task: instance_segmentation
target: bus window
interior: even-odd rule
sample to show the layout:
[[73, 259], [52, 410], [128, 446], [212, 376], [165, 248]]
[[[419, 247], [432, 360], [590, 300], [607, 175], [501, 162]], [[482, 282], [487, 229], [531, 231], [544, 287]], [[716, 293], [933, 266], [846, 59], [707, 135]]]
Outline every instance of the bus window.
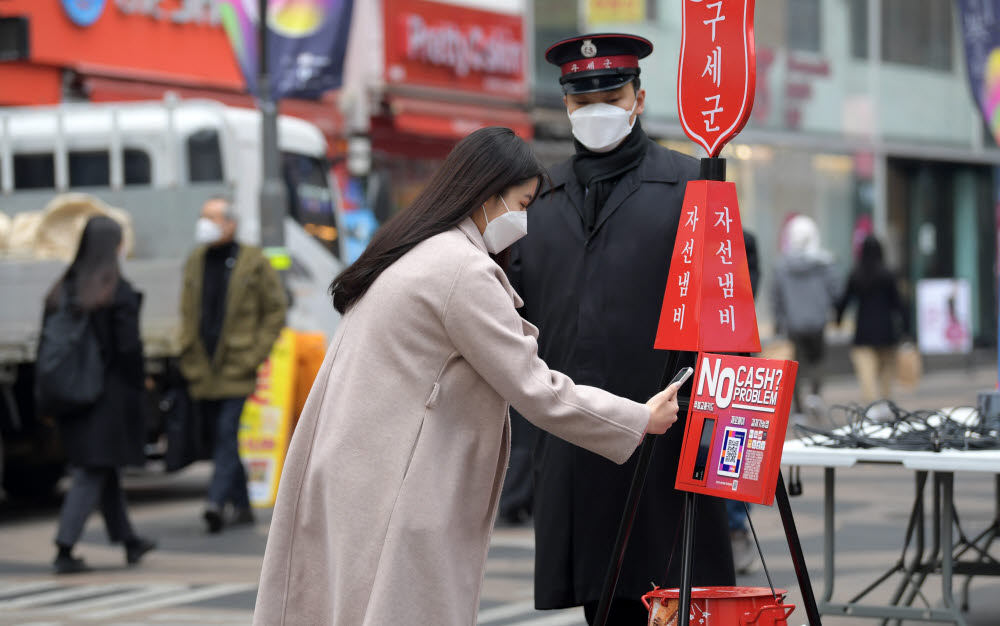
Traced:
[[123, 154], [124, 176], [124, 182], [125, 186], [142, 185], [149, 186], [152, 181], [152, 176], [151, 172], [152, 168], [150, 155], [146, 151], [139, 149], [124, 149]]
[[221, 148], [218, 131], [210, 129], [203, 129], [192, 134], [187, 141], [188, 172], [189, 182], [220, 182], [224, 181]]
[[334, 197], [328, 185], [327, 166], [323, 159], [295, 153], [283, 153], [283, 171], [288, 199], [288, 214], [301, 224], [304, 229], [321, 243], [335, 256], [339, 257], [338, 233], [335, 212]]
[[69, 182], [71, 188], [82, 187], [106, 187], [110, 185], [110, 160], [108, 151], [77, 151], [69, 153]]
[[15, 154], [13, 158], [14, 174], [14, 189], [50, 189], [55, 187], [55, 178], [54, 157], [52, 153], [34, 153], [32, 154]]

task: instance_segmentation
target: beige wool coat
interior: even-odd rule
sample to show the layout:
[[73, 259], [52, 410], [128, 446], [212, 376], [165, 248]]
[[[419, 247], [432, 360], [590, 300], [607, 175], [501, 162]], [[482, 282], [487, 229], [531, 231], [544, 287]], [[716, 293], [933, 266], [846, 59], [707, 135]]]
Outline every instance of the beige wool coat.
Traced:
[[254, 618], [258, 626], [382, 626], [393, 624], [468, 626], [475, 623], [489, 540], [508, 457], [509, 441], [508, 401], [537, 426], [619, 463], [626, 461], [640, 442], [650, 415], [647, 407], [592, 387], [578, 386], [562, 374], [549, 370], [537, 354], [537, 330], [516, 313], [521, 301], [488, 253], [477, 227], [469, 217], [457, 227], [422, 242], [385, 270], [342, 320], [311, 391], [288, 451], [269, 533]]

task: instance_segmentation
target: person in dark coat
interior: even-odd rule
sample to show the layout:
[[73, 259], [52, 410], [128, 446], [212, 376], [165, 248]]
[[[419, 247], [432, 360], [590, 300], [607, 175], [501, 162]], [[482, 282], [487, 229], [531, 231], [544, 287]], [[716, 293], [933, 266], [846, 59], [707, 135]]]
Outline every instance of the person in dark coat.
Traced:
[[909, 334], [909, 315], [898, 290], [895, 275], [885, 266], [881, 244], [875, 235], [868, 235], [862, 245], [860, 257], [850, 275], [844, 292], [836, 306], [836, 320], [839, 326], [847, 306], [857, 301], [856, 326], [851, 357], [861, 388], [863, 401], [868, 404], [878, 399], [888, 399], [891, 394], [891, 383], [895, 373], [896, 349], [903, 336]]
[[[669, 353], [652, 349], [687, 182], [698, 177], [698, 161], [662, 147], [646, 136], [637, 117], [643, 112], [645, 93], [640, 87], [638, 59], [651, 53], [652, 44], [632, 35], [586, 35], [559, 42], [549, 49], [545, 58], [563, 69], [561, 81], [575, 139], [576, 156], [555, 166], [529, 217], [529, 235], [512, 248], [509, 273], [512, 284], [525, 302], [523, 316], [540, 329], [540, 354], [547, 364], [581, 382], [644, 403], [657, 392]], [[622, 467], [550, 435], [541, 434], [535, 452], [534, 526], [536, 531], [535, 606], [541, 610], [583, 605], [588, 622], [593, 622], [638, 454]], [[640, 598], [652, 585], [680, 585], [680, 534], [683, 494], [673, 489], [684, 428], [676, 428], [658, 437], [629, 543], [608, 624], [642, 624], [648, 617]], [[693, 575], [693, 585], [734, 585], [735, 579], [724, 500], [699, 496]]]
[[91, 315], [91, 327], [97, 338], [106, 372], [103, 391], [97, 402], [81, 413], [54, 415], [71, 471], [72, 483], [61, 508], [58, 530], [55, 540], [58, 550], [53, 566], [57, 573], [73, 573], [88, 570], [84, 560], [73, 556], [71, 552], [81, 535], [88, 517], [99, 505], [110, 541], [124, 543], [127, 564], [137, 564], [144, 554], [155, 547], [155, 542], [137, 535], [130, 522], [119, 470], [124, 466], [144, 463], [143, 443], [144, 427], [141, 411], [141, 396], [145, 378], [142, 343], [139, 332], [140, 295], [120, 274], [118, 259], [122, 246], [122, 228], [111, 218], [100, 216], [90, 219], [84, 228], [75, 258], [65, 273], [51, 290], [45, 304], [45, 318], [60, 307], [63, 297], [72, 306]]

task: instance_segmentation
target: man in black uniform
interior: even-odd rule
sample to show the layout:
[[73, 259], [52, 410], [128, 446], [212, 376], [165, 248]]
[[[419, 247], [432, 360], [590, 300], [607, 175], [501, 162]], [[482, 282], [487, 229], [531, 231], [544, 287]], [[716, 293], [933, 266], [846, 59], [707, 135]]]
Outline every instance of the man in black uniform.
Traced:
[[[633, 35], [593, 34], [561, 41], [547, 50], [546, 60], [562, 68], [561, 85], [574, 136], [576, 155], [551, 169], [550, 180], [529, 212], [529, 235], [512, 248], [510, 271], [512, 283], [525, 302], [523, 317], [540, 328], [540, 353], [549, 366], [570, 375], [575, 382], [598, 387], [643, 403], [657, 392], [668, 353], [652, 349], [687, 181], [698, 178], [698, 161], [658, 145], [646, 136], [637, 117], [644, 111], [645, 93], [640, 86], [638, 61], [652, 52], [651, 42]], [[535, 492], [534, 515], [536, 535], [535, 604], [541, 610], [583, 605], [589, 624], [593, 622], [638, 453], [622, 467], [543, 432], [535, 449]], [[657, 441], [608, 624], [646, 624], [646, 612], [639, 599], [652, 585], [680, 586], [682, 494], [673, 489], [684, 425], [680, 421]], [[693, 585], [733, 585], [735, 580], [724, 501], [700, 496], [697, 511]]]

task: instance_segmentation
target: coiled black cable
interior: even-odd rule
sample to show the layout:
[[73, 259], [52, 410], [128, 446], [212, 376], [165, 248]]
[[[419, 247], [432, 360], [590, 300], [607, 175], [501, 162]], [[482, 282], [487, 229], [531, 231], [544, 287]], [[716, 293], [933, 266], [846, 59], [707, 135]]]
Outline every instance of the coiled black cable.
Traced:
[[825, 428], [798, 423], [794, 425], [794, 432], [808, 445], [837, 448], [869, 448], [878, 447], [908, 451], [983, 450], [1000, 448], [1000, 416], [984, 417], [973, 407], [957, 407], [946, 410], [907, 411], [890, 401], [882, 400], [866, 406], [853, 404], [832, 406], [824, 417], [831, 427]]

